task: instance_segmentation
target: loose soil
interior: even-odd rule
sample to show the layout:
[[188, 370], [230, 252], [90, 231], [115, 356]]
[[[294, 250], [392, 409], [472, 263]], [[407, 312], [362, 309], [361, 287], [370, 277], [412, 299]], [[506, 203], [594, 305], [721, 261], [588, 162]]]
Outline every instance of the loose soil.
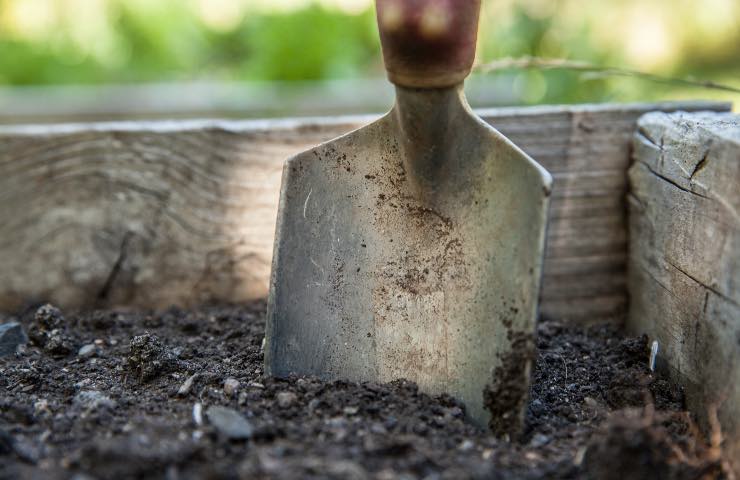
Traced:
[[386, 385], [325, 382], [312, 378], [271, 379], [263, 376], [264, 301], [244, 306], [217, 306], [188, 311], [173, 308], [162, 312], [142, 312], [119, 309], [70, 314], [47, 305], [17, 314], [31, 340], [23, 352], [0, 360], [0, 478], [73, 478], [77, 480], [100, 478], [230, 478], [525, 479], [556, 478], [726, 478], [717, 446], [707, 445], [685, 412], [681, 390], [648, 370], [645, 338], [625, 338], [612, 326], [576, 327], [543, 318], [538, 330], [537, 355], [523, 433], [512, 438], [483, 431], [465, 422], [463, 406], [448, 396], [433, 397], [420, 393], [414, 384], [400, 380]]

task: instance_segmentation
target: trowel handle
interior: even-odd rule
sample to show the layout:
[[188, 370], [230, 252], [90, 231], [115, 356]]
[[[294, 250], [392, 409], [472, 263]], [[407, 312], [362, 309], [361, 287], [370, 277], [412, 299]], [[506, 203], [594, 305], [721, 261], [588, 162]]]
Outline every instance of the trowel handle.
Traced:
[[390, 81], [397, 85], [412, 88], [445, 88], [461, 83], [470, 72], [474, 61], [481, 0], [376, 0], [378, 22], [385, 64]]

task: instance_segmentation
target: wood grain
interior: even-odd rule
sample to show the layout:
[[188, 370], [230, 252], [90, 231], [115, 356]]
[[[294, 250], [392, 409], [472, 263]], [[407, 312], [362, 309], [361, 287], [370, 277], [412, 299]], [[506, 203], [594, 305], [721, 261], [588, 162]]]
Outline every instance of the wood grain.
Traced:
[[712, 409], [717, 407], [729, 458], [736, 459], [735, 470], [740, 472], [740, 116], [729, 114], [669, 114], [653, 113], [641, 118], [634, 140], [634, 163], [631, 169], [629, 282], [631, 299], [628, 324], [633, 331], [646, 334], [659, 342], [661, 363], [685, 385], [689, 405], [700, 418], [706, 420]]
[[[265, 295], [269, 273], [278, 191], [283, 161], [293, 154], [363, 125], [374, 117], [347, 117], [343, 118], [266, 121], [191, 121], [0, 127], [0, 291], [0, 310], [13, 310], [31, 301], [49, 300], [67, 308], [107, 305], [157, 307], [217, 301], [239, 302]], [[555, 180], [541, 310], [546, 314], [574, 321], [621, 320], [626, 308], [625, 265], [627, 242], [625, 194], [630, 141], [638, 116], [653, 110], [728, 110], [728, 104], [695, 102], [644, 105], [511, 108], [480, 111], [480, 115], [510, 138], [553, 173]]]

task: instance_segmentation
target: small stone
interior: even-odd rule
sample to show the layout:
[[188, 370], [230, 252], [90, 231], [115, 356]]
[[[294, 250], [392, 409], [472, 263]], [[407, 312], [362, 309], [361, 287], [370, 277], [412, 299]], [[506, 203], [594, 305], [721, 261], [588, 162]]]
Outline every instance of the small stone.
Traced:
[[308, 409], [309, 413], [314, 413], [315, 410], [320, 407], [321, 402], [322, 401], [314, 397], [308, 404]]
[[95, 344], [88, 344], [81, 347], [78, 352], [78, 356], [84, 358], [88, 358], [94, 356], [97, 352], [97, 348]]
[[246, 392], [240, 392], [238, 396], [238, 401], [237, 399], [238, 405], [242, 406], [246, 404], [248, 400], [248, 393]]
[[188, 394], [192, 388], [193, 385], [198, 376], [198, 374], [196, 373], [189, 377], [179, 388], [177, 394], [180, 396], [184, 396]]
[[202, 409], [202, 404], [200, 403], [195, 403], [192, 410], [192, 416], [194, 424], [199, 427], [203, 424]]
[[21, 325], [17, 321], [0, 325], [0, 357], [2, 357], [15, 354], [19, 346], [25, 344], [28, 340], [28, 339]]
[[116, 402], [111, 399], [99, 391], [95, 390], [89, 390], [87, 391], [81, 391], [74, 397], [73, 402], [76, 406], [89, 410], [97, 410], [103, 408], [107, 408], [112, 409], [116, 407]]
[[237, 392], [240, 385], [240, 382], [233, 378], [227, 378], [224, 383], [224, 393], [229, 397], [231, 397]]
[[279, 392], [276, 397], [279, 408], [288, 408], [294, 404], [297, 400], [296, 394], [292, 392]]
[[262, 383], [251, 381], [247, 384], [248, 387], [253, 388], [260, 389], [264, 389], [265, 387]]
[[47, 400], [46, 399], [42, 399], [37, 401], [34, 403], [34, 411], [37, 415], [50, 412], [49, 411], [49, 405]]
[[474, 442], [468, 439], [465, 439], [458, 447], [458, 449], [463, 452], [467, 452], [472, 450], [475, 446]]
[[538, 417], [546, 413], [546, 408], [542, 401], [537, 398], [530, 403], [529, 408], [530, 411], [533, 416]]
[[532, 461], [532, 462], [537, 461], [542, 458], [541, 457], [537, 452], [529, 451], [524, 454], [524, 455], [526, 459]]
[[253, 427], [241, 414], [234, 410], [226, 407], [218, 406], [212, 406], [207, 409], [206, 414], [207, 419], [216, 429], [220, 434], [231, 440], [243, 440], [251, 438], [253, 434]]
[[355, 406], [348, 406], [343, 409], [344, 414], [349, 415], [349, 416], [356, 415], [359, 411], [359, 407]]
[[370, 432], [377, 435], [386, 435], [388, 432], [386, 428], [381, 424], [376, 422], [372, 424], [370, 428]]
[[92, 382], [91, 381], [89, 378], [85, 378], [74, 384], [75, 389], [81, 390], [79, 389], [81, 389]]
[[529, 443], [532, 448], [539, 448], [549, 443], [550, 443], [550, 437], [541, 433], [536, 433], [532, 438]]

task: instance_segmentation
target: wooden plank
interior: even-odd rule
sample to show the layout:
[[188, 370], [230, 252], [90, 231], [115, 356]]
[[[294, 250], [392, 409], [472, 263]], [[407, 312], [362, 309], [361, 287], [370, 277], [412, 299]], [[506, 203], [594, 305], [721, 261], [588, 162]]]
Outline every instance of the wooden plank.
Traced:
[[[268, 121], [185, 121], [0, 127], [0, 265], [0, 309], [12, 310], [29, 301], [49, 300], [66, 307], [119, 304], [149, 307], [217, 301], [239, 302], [265, 295], [269, 273], [277, 199], [283, 161], [293, 154], [363, 125], [376, 116]], [[626, 291], [622, 280], [626, 250], [626, 208], [624, 200], [630, 137], [638, 117], [651, 110], [727, 110], [730, 105], [719, 103], [671, 103], [667, 104], [513, 108], [480, 111], [482, 116], [554, 172], [555, 186], [545, 272], [542, 312], [571, 319], [617, 319], [626, 306]], [[592, 289], [593, 275], [603, 279], [597, 291]], [[574, 298], [563, 298], [571, 290]]]
[[734, 468], [740, 474], [740, 117], [729, 114], [666, 114], [654, 113], [641, 118], [634, 141], [635, 161], [629, 172], [631, 184], [629, 278], [631, 303], [628, 324], [635, 332], [647, 334], [659, 342], [663, 363], [685, 385], [689, 405], [699, 417], [706, 420], [709, 408], [717, 407], [729, 458], [735, 460]]
[[560, 299], [553, 299], [543, 298], [540, 306], [543, 316], [560, 320], [566, 322], [585, 324], [603, 323], [609, 321], [616, 323], [622, 321], [625, 313], [627, 302], [627, 296], [626, 291], [612, 294], [608, 296], [604, 295], [588, 298]]

